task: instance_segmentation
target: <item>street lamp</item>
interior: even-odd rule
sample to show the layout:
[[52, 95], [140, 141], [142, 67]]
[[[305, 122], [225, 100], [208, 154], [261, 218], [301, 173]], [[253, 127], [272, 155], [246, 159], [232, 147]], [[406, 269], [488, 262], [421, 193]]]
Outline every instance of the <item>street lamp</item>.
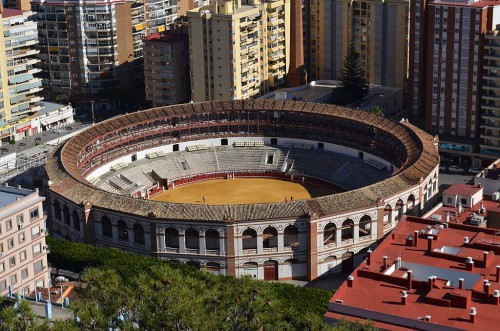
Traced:
[[92, 119], [92, 125], [96, 124], [95, 123], [94, 110], [94, 100], [91, 100], [90, 103], [91, 103]]

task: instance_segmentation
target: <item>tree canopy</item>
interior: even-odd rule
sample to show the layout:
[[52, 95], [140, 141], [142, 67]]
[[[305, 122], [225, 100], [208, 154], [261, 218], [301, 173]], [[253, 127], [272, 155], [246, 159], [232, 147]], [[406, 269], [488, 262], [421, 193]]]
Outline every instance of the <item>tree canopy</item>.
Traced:
[[354, 46], [351, 44], [348, 48], [347, 53], [344, 59], [341, 71], [341, 76], [339, 80], [340, 86], [338, 89], [339, 93], [336, 94], [343, 100], [340, 100], [342, 104], [349, 104], [353, 102], [362, 100], [367, 95], [369, 88], [366, 78], [366, 74], [364, 69], [361, 65], [358, 54], [356, 54]]

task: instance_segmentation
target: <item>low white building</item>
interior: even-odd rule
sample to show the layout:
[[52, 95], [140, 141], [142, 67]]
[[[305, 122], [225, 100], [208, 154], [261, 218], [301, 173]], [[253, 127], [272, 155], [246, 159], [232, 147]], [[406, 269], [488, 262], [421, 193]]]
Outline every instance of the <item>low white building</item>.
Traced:
[[481, 201], [483, 197], [483, 188], [480, 186], [474, 186], [466, 184], [455, 184], [446, 189], [443, 193], [443, 205], [449, 207], [456, 207], [460, 206], [470, 208]]
[[64, 105], [53, 103], [47, 102], [43, 102], [43, 108], [38, 111], [38, 117], [32, 120], [32, 125], [33, 125], [39, 128], [38, 132], [51, 130], [67, 126], [74, 122], [74, 108], [70, 105]]

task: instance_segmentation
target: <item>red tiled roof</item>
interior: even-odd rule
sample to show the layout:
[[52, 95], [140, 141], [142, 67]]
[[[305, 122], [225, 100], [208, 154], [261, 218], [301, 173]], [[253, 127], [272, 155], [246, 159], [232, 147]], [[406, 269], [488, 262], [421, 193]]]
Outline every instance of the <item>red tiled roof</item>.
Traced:
[[466, 184], [455, 184], [447, 188], [444, 192], [444, 194], [451, 195], [471, 196], [475, 194], [483, 188]]
[[[329, 313], [325, 314], [325, 318], [339, 319], [348, 316], [350, 321], [357, 318], [374, 320], [376, 325], [392, 330], [403, 329], [454, 330], [462, 329], [469, 330], [475, 329], [494, 330], [500, 325], [499, 305], [494, 304], [493, 292], [500, 289], [500, 284], [497, 280], [497, 265], [500, 265], [500, 236], [496, 235], [496, 230], [451, 223], [441, 229], [441, 222], [414, 217], [408, 217], [400, 223], [369, 257], [370, 264], [365, 260], [353, 273], [354, 280], [351, 288], [345, 281], [330, 301]], [[412, 240], [407, 240], [410, 234], [413, 238], [415, 231], [426, 232], [418, 236], [416, 246], [412, 245]], [[470, 307], [478, 308], [474, 324], [470, 320]], [[398, 257], [401, 258], [401, 268], [391, 272], [391, 268]], [[467, 270], [466, 257], [473, 257], [473, 270]], [[409, 289], [407, 268], [412, 268], [412, 289]], [[484, 279], [489, 281], [489, 296], [484, 293]], [[458, 289], [458, 278], [464, 278], [465, 289]], [[428, 284], [428, 276], [438, 275], [432, 286]], [[408, 291], [406, 305], [402, 304], [402, 291]], [[434, 231], [433, 239], [428, 239], [430, 229]], [[383, 262], [383, 256], [388, 256], [387, 268]], [[435, 251], [444, 247], [448, 248], [448, 252]], [[469, 243], [464, 245], [464, 237], [469, 237]], [[430, 321], [424, 321], [427, 315], [431, 316]], [[430, 240], [431, 250], [427, 251]]]
[[21, 16], [23, 12], [22, 10], [17, 9], [3, 8], [2, 12], [1, 14], [2, 18], [7, 18], [15, 16]]

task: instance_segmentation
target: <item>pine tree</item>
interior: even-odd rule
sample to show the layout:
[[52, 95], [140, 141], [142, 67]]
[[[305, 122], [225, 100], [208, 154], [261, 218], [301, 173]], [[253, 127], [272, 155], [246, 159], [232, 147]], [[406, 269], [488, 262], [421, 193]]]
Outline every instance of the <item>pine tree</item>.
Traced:
[[339, 81], [341, 89], [350, 97], [349, 103], [362, 100], [367, 94], [369, 89], [367, 81], [365, 77], [365, 71], [362, 67], [359, 61], [358, 57], [355, 52], [354, 46], [351, 44], [349, 47], [346, 55], [343, 62], [343, 67], [341, 71], [341, 77]]

